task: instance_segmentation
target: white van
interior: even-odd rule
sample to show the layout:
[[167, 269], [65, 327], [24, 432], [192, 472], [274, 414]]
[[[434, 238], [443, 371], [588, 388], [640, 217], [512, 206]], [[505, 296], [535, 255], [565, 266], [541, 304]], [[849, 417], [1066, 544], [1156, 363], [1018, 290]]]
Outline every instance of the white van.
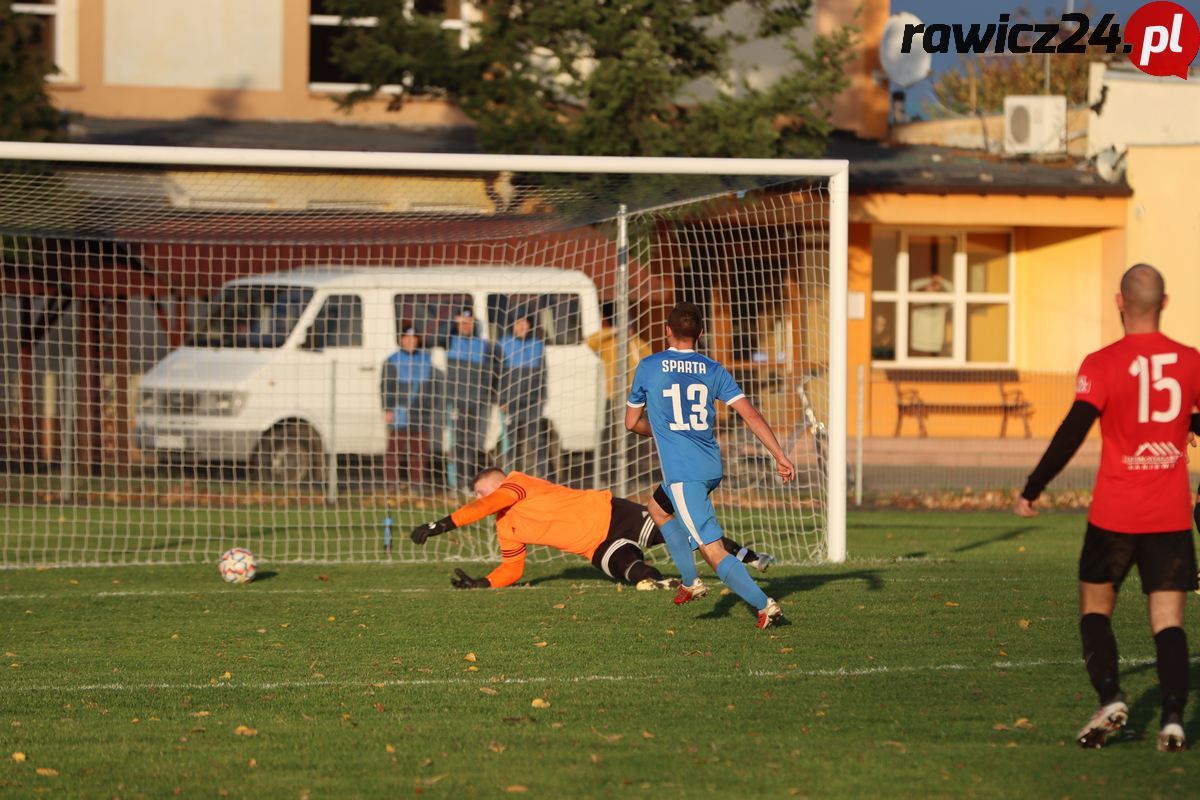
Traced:
[[[533, 312], [546, 345], [547, 393], [544, 416], [552, 424], [562, 454], [598, 452], [604, 401], [603, 364], [585, 342], [601, 326], [597, 288], [585, 274], [572, 270], [481, 266], [412, 268], [309, 268], [242, 278], [225, 284], [188, 340], [145, 374], [141, 380], [134, 436], [143, 452], [211, 462], [247, 462], [257, 466], [260, 478], [275, 482], [320, 481], [330, 453], [383, 456], [389, 439], [380, 397], [381, 366], [396, 349], [401, 325], [416, 324], [436, 368], [446, 369], [445, 349], [439, 345], [458, 311], [471, 307], [484, 339], [495, 341], [513, 314]], [[499, 411], [494, 409], [486, 443], [490, 451], [499, 439]]]

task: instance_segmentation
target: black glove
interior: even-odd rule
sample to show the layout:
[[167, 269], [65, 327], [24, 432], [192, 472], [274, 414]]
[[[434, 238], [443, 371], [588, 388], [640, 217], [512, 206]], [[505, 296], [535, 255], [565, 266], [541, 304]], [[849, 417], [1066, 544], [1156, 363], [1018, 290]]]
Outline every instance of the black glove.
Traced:
[[449, 515], [448, 516], [436, 521], [422, 524], [414, 528], [411, 532], [410, 537], [413, 542], [417, 544], [424, 544], [430, 536], [436, 536], [446, 532], [458, 528]]
[[454, 587], [458, 589], [466, 589], [491, 588], [490, 581], [486, 578], [472, 578], [460, 569], [456, 568], [455, 573], [457, 577], [452, 577], [451, 582]]

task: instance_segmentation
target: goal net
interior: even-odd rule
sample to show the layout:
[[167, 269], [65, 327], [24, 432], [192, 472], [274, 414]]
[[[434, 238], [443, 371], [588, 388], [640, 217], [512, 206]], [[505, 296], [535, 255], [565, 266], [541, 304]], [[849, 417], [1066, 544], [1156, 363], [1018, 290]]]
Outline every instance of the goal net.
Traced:
[[[775, 430], [799, 471], [794, 484], [778, 483], [771, 458], [733, 412], [720, 406], [712, 423], [725, 459], [726, 480], [714, 498], [728, 535], [784, 562], [841, 561], [845, 554], [845, 447], [846, 167], [845, 162], [527, 157], [294, 152], [2, 143], [0, 147], [0, 245], [3, 257], [3, 383], [0, 457], [3, 527], [0, 564], [11, 566], [206, 562], [233, 545], [249, 548], [264, 562], [492, 560], [499, 556], [490, 518], [416, 547], [408, 531], [470, 501], [473, 475], [489, 465], [646, 502], [660, 477], [654, 443], [625, 432], [623, 420], [630, 375], [639, 358], [665, 347], [663, 323], [677, 301], [698, 302], [707, 322], [700, 350], [724, 363]], [[562, 557], [547, 548], [530, 548], [531, 560]]]

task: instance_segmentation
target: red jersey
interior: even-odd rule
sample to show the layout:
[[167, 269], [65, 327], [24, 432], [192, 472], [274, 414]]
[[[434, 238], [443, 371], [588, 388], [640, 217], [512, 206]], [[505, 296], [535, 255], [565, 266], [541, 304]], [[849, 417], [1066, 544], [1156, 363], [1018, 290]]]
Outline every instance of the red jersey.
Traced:
[[1186, 454], [1191, 411], [1200, 403], [1200, 353], [1157, 332], [1129, 335], [1084, 359], [1078, 374], [1076, 398], [1099, 409], [1102, 440], [1101, 459], [1087, 520], [1097, 527], [1120, 533], [1165, 533], [1192, 529], [1192, 508]]

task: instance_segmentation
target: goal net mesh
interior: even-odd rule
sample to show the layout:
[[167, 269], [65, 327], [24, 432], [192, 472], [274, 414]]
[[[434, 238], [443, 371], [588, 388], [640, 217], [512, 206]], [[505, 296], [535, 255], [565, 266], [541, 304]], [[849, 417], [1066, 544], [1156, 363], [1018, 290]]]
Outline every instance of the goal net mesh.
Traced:
[[[624, 431], [625, 400], [636, 361], [664, 346], [664, 322], [675, 302], [700, 303], [707, 322], [700, 350], [725, 364], [774, 429], [799, 471], [793, 484], [777, 482], [773, 461], [732, 411], [719, 406], [713, 425], [725, 459], [726, 480], [714, 496], [727, 535], [787, 563], [819, 561], [826, 556], [830, 196], [827, 179], [780, 176], [470, 172], [411, 169], [337, 170], [0, 162], [3, 384], [0, 447], [4, 566], [209, 563], [230, 546], [248, 547], [264, 562], [496, 560], [499, 556], [491, 518], [415, 546], [408, 532], [469, 502], [473, 474], [489, 465], [646, 502], [661, 478], [654, 444]], [[533, 546], [530, 560], [563, 558], [557, 551]]]

